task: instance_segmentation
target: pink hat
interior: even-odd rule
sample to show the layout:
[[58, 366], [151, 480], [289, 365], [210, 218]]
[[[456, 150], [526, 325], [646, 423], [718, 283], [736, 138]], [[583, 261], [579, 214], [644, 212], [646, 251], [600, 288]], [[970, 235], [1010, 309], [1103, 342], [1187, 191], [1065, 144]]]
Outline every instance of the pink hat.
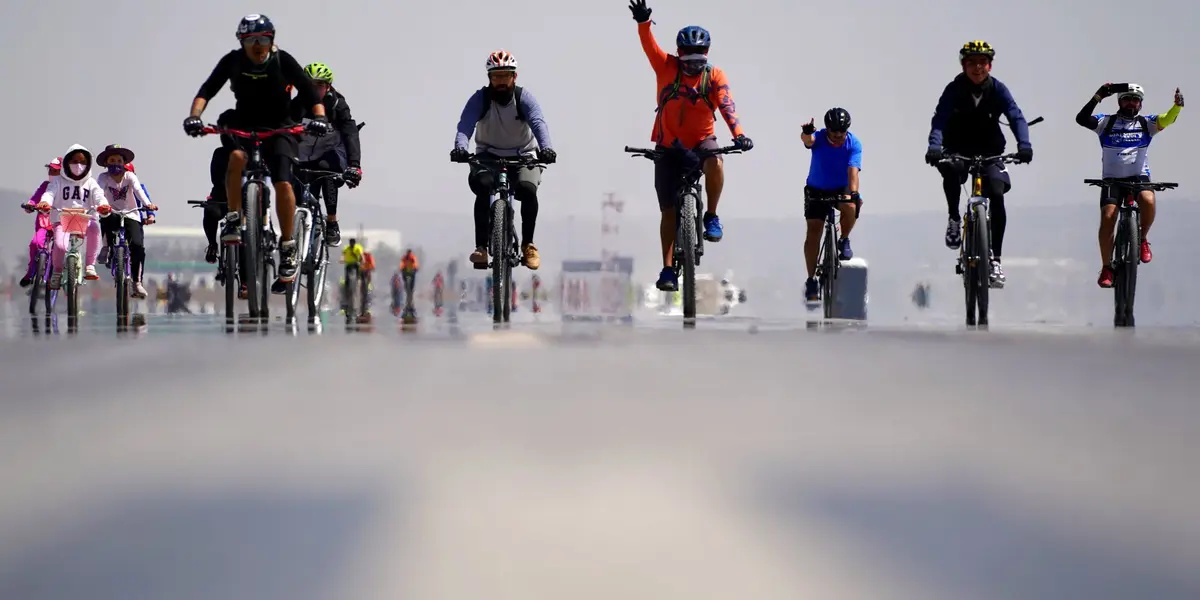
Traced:
[[47, 164], [45, 166], [52, 169], [61, 170], [62, 164], [62, 157], [57, 157], [51, 161]]

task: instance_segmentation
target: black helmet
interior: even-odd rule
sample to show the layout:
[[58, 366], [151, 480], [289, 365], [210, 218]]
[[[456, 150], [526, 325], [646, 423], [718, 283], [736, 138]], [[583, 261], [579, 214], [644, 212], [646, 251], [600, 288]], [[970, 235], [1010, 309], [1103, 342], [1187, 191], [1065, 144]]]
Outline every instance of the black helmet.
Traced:
[[239, 40], [248, 37], [262, 35], [274, 36], [276, 32], [273, 24], [267, 16], [258, 14], [249, 14], [244, 17], [239, 24], [236, 35]]
[[851, 118], [849, 113], [844, 108], [836, 107], [826, 111], [824, 118], [824, 123], [827, 130], [838, 132], [847, 132], [851, 124]]

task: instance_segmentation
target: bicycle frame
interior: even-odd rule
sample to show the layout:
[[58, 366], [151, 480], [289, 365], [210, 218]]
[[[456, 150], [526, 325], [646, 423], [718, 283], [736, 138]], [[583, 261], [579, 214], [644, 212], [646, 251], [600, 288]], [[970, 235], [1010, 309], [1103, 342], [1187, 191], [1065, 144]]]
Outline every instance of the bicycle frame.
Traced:
[[821, 286], [824, 319], [834, 318], [837, 293], [837, 280], [840, 267], [840, 260], [836, 244], [838, 239], [839, 227], [835, 205], [842, 203], [851, 203], [851, 201], [842, 199], [840, 193], [823, 196], [810, 196], [807, 201], [830, 205], [824, 221], [822, 239], [817, 263], [816, 274]]
[[[49, 290], [49, 282], [53, 271], [52, 266], [52, 260], [55, 236], [52, 228], [46, 232], [46, 243], [38, 248], [34, 256], [32, 276], [29, 292], [30, 303], [29, 310], [31, 315], [36, 314], [36, 307], [40, 294], [44, 303], [46, 315], [52, 314], [58, 290]], [[31, 205], [22, 202], [21, 209], [29, 213]], [[40, 263], [42, 269], [37, 269]]]
[[[300, 191], [298, 197], [293, 235], [297, 242], [297, 251], [301, 261], [300, 270], [306, 281], [299, 286], [295, 280], [287, 286], [287, 321], [291, 322], [295, 316], [300, 287], [305, 287], [308, 291], [309, 322], [318, 321], [328, 263], [328, 247], [325, 243], [325, 221], [320, 202], [312, 192], [312, 187], [318, 185], [325, 179], [333, 179], [340, 184], [343, 178], [339, 172], [304, 169], [296, 167], [296, 178]], [[305, 175], [313, 176], [310, 181], [305, 181]]]

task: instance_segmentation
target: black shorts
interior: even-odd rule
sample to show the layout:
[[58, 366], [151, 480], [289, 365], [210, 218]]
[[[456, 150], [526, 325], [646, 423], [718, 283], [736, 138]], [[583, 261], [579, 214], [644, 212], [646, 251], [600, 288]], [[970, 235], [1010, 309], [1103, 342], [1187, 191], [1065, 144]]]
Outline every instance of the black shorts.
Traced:
[[[677, 202], [676, 196], [679, 190], [683, 175], [690, 166], [686, 163], [686, 152], [677, 151], [668, 153], [655, 161], [654, 183], [659, 205], [661, 211], [673, 210]], [[711, 136], [701, 141], [694, 149], [715, 150], [720, 147], [715, 136]], [[656, 150], [671, 150], [660, 145], [656, 146]], [[703, 199], [698, 199], [697, 209], [700, 210]]]
[[[1100, 191], [1100, 206], [1103, 207], [1107, 205], [1119, 205], [1123, 197], [1129, 190], [1120, 186], [1111, 186], [1107, 187], [1102, 187]], [[1144, 175], [1121, 178], [1117, 181], [1140, 182], [1149, 182], [1151, 177]]]
[[[804, 190], [804, 217], [808, 220], [824, 220], [829, 216], [836, 206], [838, 211], [845, 210], [852, 202], [848, 200], [840, 200], [836, 202], [825, 200], [827, 198], [849, 194], [848, 187], [835, 190], [821, 190], [805, 185]], [[855, 218], [857, 219], [861, 210], [862, 200], [853, 201], [855, 212]]]
[[[269, 170], [271, 178], [274, 183], [287, 182], [292, 183], [292, 168], [295, 160], [298, 156], [299, 138], [294, 135], [276, 135], [262, 141], [261, 147], [262, 157]], [[227, 122], [218, 124], [245, 131], [266, 130], [275, 129], [283, 125], [266, 127], [251, 125], [247, 125], [239, 121], [236, 114], [231, 114], [227, 112], [221, 115], [221, 119]], [[248, 139], [222, 136], [223, 145], [231, 149], [238, 149], [245, 150], [248, 155], [252, 145], [252, 141]]]
[[[990, 199], [999, 199], [1011, 189], [1011, 180], [1004, 164], [990, 164], [983, 171], [983, 190], [984, 196]], [[966, 165], [958, 164], [939, 164], [937, 168], [944, 180], [955, 181], [960, 186], [968, 182], [969, 173]]]

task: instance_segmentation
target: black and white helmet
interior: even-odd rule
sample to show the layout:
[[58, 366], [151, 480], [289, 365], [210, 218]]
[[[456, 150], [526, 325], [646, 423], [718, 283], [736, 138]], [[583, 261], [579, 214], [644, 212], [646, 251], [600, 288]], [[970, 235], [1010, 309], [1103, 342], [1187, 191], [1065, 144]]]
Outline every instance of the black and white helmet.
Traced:
[[824, 123], [827, 130], [838, 132], [847, 132], [851, 124], [851, 118], [849, 113], [844, 109], [839, 107], [835, 107], [828, 110], [825, 114], [824, 119]]

